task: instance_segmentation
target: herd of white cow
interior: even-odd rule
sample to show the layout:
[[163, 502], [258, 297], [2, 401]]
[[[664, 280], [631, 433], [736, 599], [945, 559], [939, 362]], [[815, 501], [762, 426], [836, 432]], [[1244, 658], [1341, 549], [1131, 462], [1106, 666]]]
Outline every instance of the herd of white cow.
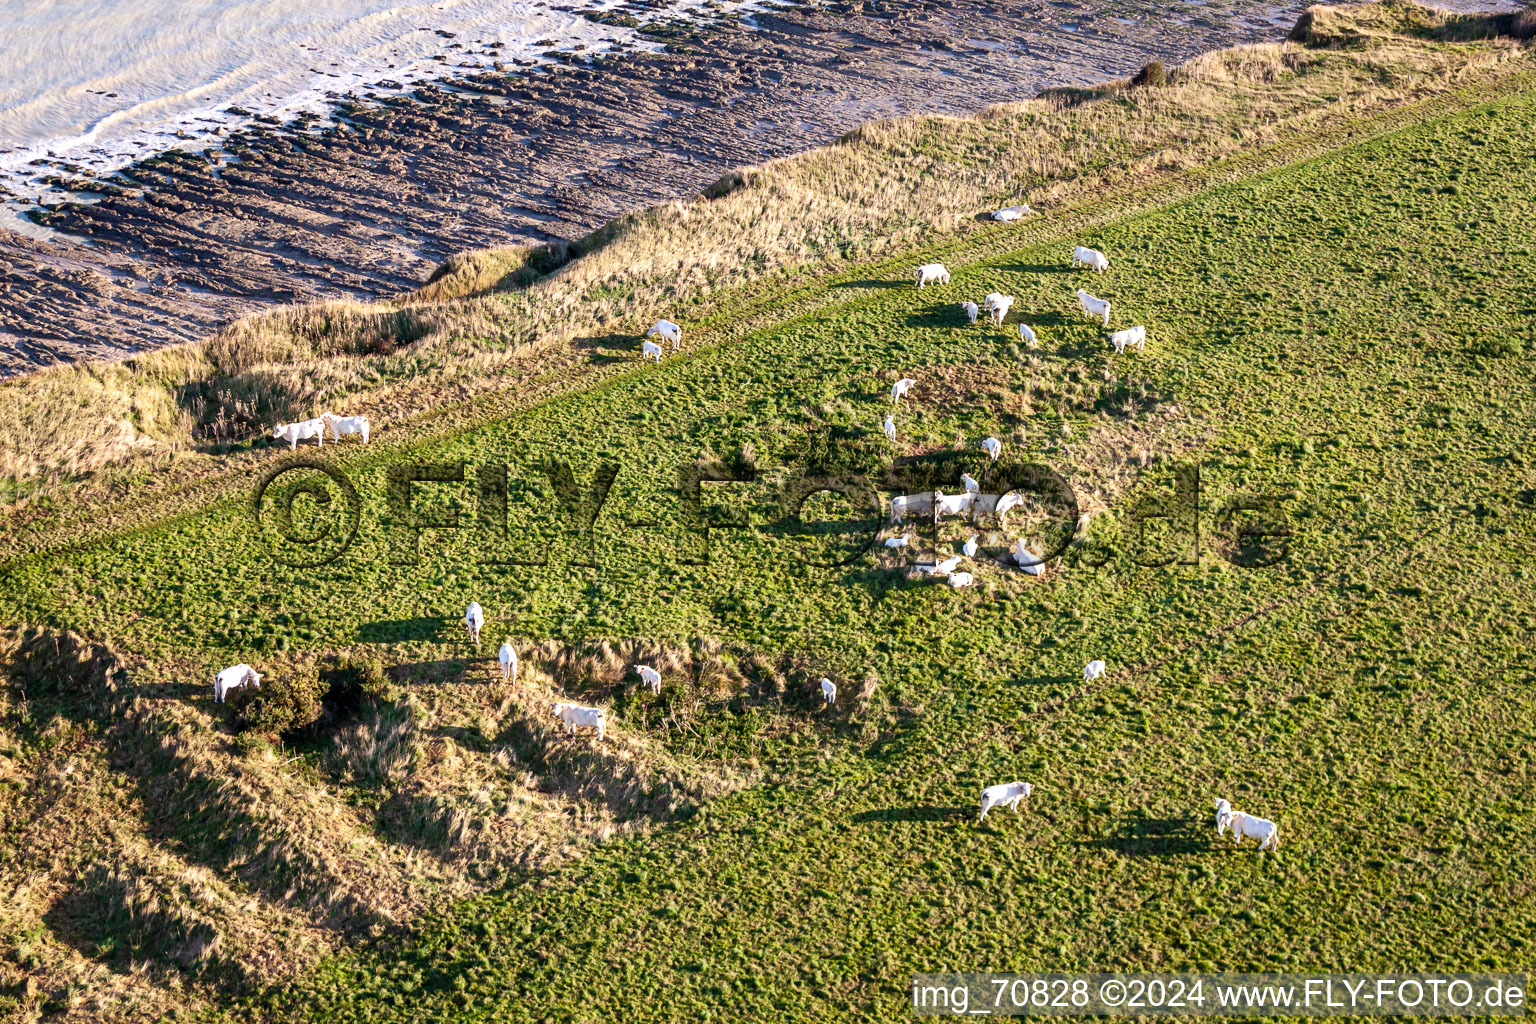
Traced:
[[[967, 473], [962, 475], [965, 494], [947, 495], [939, 491], [896, 497], [892, 502], [891, 522], [900, 524], [908, 513], [932, 514], [936, 523], [943, 515], [976, 515], [984, 511], [1000, 518], [1020, 500], [1016, 495], [981, 495], [979, 483]], [[313, 419], [276, 427], [273, 436], [296, 447], [298, 440], [314, 438], [321, 444], [328, 428], [337, 442], [342, 435], [359, 435], [365, 444], [370, 436], [367, 417], [339, 417], [327, 412]], [[1259, 841], [1259, 850], [1279, 850], [1278, 826], [1271, 820], [1233, 810], [1226, 799], [1214, 800], [1218, 839], [1230, 828], [1235, 845], [1245, 836]], [[976, 558], [979, 535], [971, 534], [961, 554], [935, 563], [916, 563], [917, 572], [943, 578], [955, 589], [975, 585], [974, 574], [957, 569], [963, 559]], [[567, 702], [554, 702], [551, 713], [564, 724], [567, 735], [582, 727], [595, 730], [599, 741], [605, 737], [607, 721], [604, 709]], [[979, 821], [984, 821], [989, 810], [1005, 806], [1016, 813], [1035, 788], [1031, 783], [1017, 781], [987, 787], [981, 793]], [[660, 362], [666, 352], [652, 337], [670, 344], [673, 353], [681, 350], [682, 328], [666, 319], [657, 321], [642, 338], [642, 358]], [[219, 672], [214, 680], [215, 702], [224, 702], [229, 691], [246, 686], [260, 687], [261, 676], [250, 665], [240, 664]], [[1004, 325], [1015, 298], [995, 292], [985, 296], [981, 305], [968, 301], [959, 304], [972, 325], [984, 310], [997, 326]], [[1020, 538], [1010, 555], [1014, 566], [1034, 576], [1044, 573], [1044, 559]], [[1140, 324], [1108, 335], [1117, 355], [1129, 348], [1145, 351], [1146, 328]], [[1109, 327], [1112, 304], [1077, 288], [1076, 296], [1085, 315]], [[1070, 265], [1102, 273], [1110, 268], [1104, 252], [1084, 246], [1075, 246]], [[950, 272], [939, 262], [916, 268], [917, 289], [950, 283]], [[515, 684], [519, 662], [512, 644], [504, 642], [498, 653], [502, 681]], [[480, 604], [471, 602], [463, 619], [471, 641], [478, 646], [485, 618]], [[663, 677], [652, 665], [633, 665], [642, 685], [659, 696]], [[904, 376], [891, 387], [890, 400], [894, 406], [919, 382]], [[1032, 212], [1026, 204], [995, 211], [991, 219], [1008, 222]], [[825, 706], [836, 705], [837, 685], [825, 676], [818, 682]], [[1106, 674], [1105, 661], [1092, 659], [1084, 668], [1084, 682], [1091, 682]], [[1002, 445], [996, 437], [986, 437], [979, 446], [992, 462], [998, 460]], [[1030, 325], [1019, 323], [1020, 339], [1031, 349], [1039, 346], [1039, 338]], [[910, 546], [909, 533], [884, 541], [888, 550]], [[898, 435], [894, 415], [887, 415], [881, 427], [889, 439]]]

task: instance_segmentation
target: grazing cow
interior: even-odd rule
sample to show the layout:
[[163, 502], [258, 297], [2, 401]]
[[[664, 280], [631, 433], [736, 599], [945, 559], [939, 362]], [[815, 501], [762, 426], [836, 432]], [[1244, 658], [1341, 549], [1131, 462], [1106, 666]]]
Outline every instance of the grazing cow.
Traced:
[[1103, 326], [1108, 327], [1110, 316], [1110, 303], [1106, 300], [1098, 299], [1081, 289], [1077, 289], [1076, 294], [1086, 315], [1093, 319], [1102, 316]]
[[1027, 325], [1021, 323], [1019, 326], [1020, 340], [1025, 342], [1029, 348], [1037, 348], [1039, 343], [1036, 335], [1032, 328]]
[[1001, 448], [1001, 443], [996, 437], [988, 437], [981, 442], [981, 447], [989, 456], [992, 461], [996, 461], [1000, 454]]
[[820, 681], [820, 687], [823, 697], [825, 705], [834, 705], [836, 700], [837, 688], [835, 684], [827, 677], [823, 677]]
[[363, 443], [368, 443], [370, 436], [370, 420], [364, 416], [339, 417], [332, 413], [327, 412], [321, 414], [320, 419], [331, 429], [334, 440], [338, 443], [342, 435], [358, 435]]
[[1043, 575], [1045, 567], [1044, 560], [1028, 548], [1023, 538], [1018, 538], [1013, 555], [1014, 560], [1020, 569], [1029, 575], [1036, 576]]
[[961, 307], [968, 319], [969, 323], [973, 324], [977, 321], [980, 311], [976, 303], [968, 301], [961, 304]]
[[994, 211], [991, 215], [992, 220], [1002, 222], [1011, 222], [1019, 220], [1024, 216], [1033, 212], [1027, 203], [1008, 207]]
[[955, 572], [948, 575], [948, 583], [953, 589], [958, 589], [974, 585], [975, 581], [974, 576], [968, 572]]
[[979, 535], [973, 533], [965, 543], [962, 550], [965, 557], [973, 559], [979, 549], [978, 543]]
[[989, 308], [990, 315], [994, 323], [1001, 326], [1004, 322], [1014, 300], [1014, 296], [1000, 296]]
[[318, 446], [323, 447], [323, 441], [325, 430], [325, 421], [319, 417], [294, 423], [279, 425], [273, 431], [273, 438], [287, 440], [290, 445], [290, 450], [296, 449], [297, 443], [301, 440], [312, 438], [316, 439]]
[[214, 680], [214, 703], [225, 703], [229, 691], [249, 686], [259, 689], [262, 676], [254, 671], [252, 667], [243, 663], [225, 669], [217, 673]]
[[906, 514], [911, 513], [915, 515], [924, 513], [931, 512], [934, 496], [934, 492], [920, 492], [915, 494], [898, 496], [892, 499], [891, 508], [891, 523], [900, 523], [904, 521]]
[[599, 741], [604, 739], [606, 723], [606, 712], [602, 709], [561, 702], [553, 704], [553, 713], [565, 723], [567, 735], [574, 733], [577, 727], [591, 727], [596, 729]]
[[981, 796], [979, 821], [984, 821], [989, 810], [995, 807], [1006, 806], [1018, 814], [1021, 801], [1032, 794], [1033, 785], [1025, 782], [1014, 782], [1006, 784], [995, 785], [984, 789]]
[[509, 642], [504, 642], [498, 652], [498, 660], [500, 664], [502, 682], [515, 684], [518, 670], [518, 659], [514, 649]]
[[662, 360], [664, 352], [661, 346], [651, 341], [647, 340], [642, 343], [642, 360], [649, 359], [653, 359], [659, 364]]
[[916, 285], [921, 289], [930, 283], [934, 283], [947, 285], [950, 281], [950, 274], [941, 263], [924, 264], [916, 269]]
[[967, 493], [979, 493], [979, 482], [977, 481], [967, 473], [962, 473], [962, 483]]
[[1109, 264], [1107, 257], [1100, 251], [1084, 246], [1076, 246], [1073, 252], [1072, 267], [1085, 266], [1098, 272], [1107, 271]]
[[1146, 331], [1145, 327], [1139, 325], [1124, 330], [1112, 333], [1109, 339], [1117, 354], [1122, 354], [1127, 347], [1134, 347], [1141, 351], [1145, 351]]
[[891, 391], [891, 402], [895, 403], [909, 392], [910, 388], [918, 382], [914, 379], [910, 378], [902, 378], [893, 384]]
[[1270, 849], [1277, 852], [1279, 846], [1278, 825], [1270, 820], [1241, 812], [1235, 811], [1230, 813], [1228, 820], [1232, 829], [1234, 845], [1239, 845], [1242, 837], [1248, 837], [1259, 840], [1259, 850]]
[[679, 351], [681, 343], [681, 330], [679, 326], [668, 320], [663, 319], [656, 322], [646, 333], [645, 337], [658, 336], [671, 343], [674, 351]]
[[883, 424], [883, 430], [888, 439], [894, 440], [896, 436], [896, 426], [892, 417], [888, 415]]
[[464, 618], [464, 622], [467, 628], [471, 642], [478, 646], [480, 642], [480, 635], [484, 622], [484, 614], [480, 605], [476, 602], [471, 602], [466, 611]]
[[1218, 838], [1222, 836], [1223, 832], [1230, 823], [1232, 812], [1230, 804], [1226, 799], [1217, 798], [1213, 801], [1214, 805]]
[[634, 668], [644, 684], [655, 694], [659, 695], [661, 690], [662, 678], [659, 672], [649, 665], [635, 665]]
[[1104, 661], [1100, 660], [1092, 660], [1085, 666], [1084, 677], [1084, 682], [1090, 682], [1095, 680], [1102, 676], [1106, 671], [1106, 666]]

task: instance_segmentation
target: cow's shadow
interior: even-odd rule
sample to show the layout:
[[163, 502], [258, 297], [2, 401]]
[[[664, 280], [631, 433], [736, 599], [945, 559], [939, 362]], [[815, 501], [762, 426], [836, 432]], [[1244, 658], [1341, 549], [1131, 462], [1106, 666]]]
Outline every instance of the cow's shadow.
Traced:
[[[407, 619], [381, 620], [362, 624], [357, 631], [358, 642], [379, 644], [403, 642], [443, 642], [466, 638], [462, 625], [442, 617], [419, 617]], [[451, 627], [457, 627], [459, 631], [456, 636]]]
[[910, 285], [911, 281], [903, 281], [868, 279], [863, 280], [842, 282], [831, 285], [833, 289], [859, 289], [866, 290], [899, 288], [905, 285]]
[[[577, 338], [573, 343], [573, 347], [585, 354], [590, 362], [602, 365], [635, 360], [639, 357], [643, 339], [634, 334], [609, 334], [607, 335]], [[670, 351], [670, 343], [663, 346], [665, 351]]]
[[896, 821], [949, 821], [967, 818], [973, 814], [978, 813], [975, 808], [931, 805], [914, 806], [877, 809], [861, 812], [853, 816], [851, 820], [856, 823]]
[[1196, 832], [1193, 818], [1131, 818], [1118, 823], [1115, 834], [1104, 838], [1080, 841], [1077, 845], [1084, 849], [1110, 850], [1130, 857], [1166, 857], [1203, 851], [1209, 848], [1209, 840]]

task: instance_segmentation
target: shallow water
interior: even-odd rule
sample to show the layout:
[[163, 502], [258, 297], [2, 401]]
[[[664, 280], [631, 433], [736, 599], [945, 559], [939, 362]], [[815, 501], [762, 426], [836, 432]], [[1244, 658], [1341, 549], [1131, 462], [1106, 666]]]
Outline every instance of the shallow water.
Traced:
[[[0, 185], [22, 199], [37, 200], [46, 192], [34, 160], [55, 160], [97, 170], [121, 167], [138, 157], [169, 148], [200, 149], [218, 145], [222, 134], [260, 114], [285, 119], [305, 110], [324, 111], [330, 98], [356, 91], [380, 91], [422, 80], [540, 61], [551, 50], [575, 50], [595, 55], [620, 44], [635, 49], [660, 48], [630, 28], [599, 24], [582, 17], [583, 12], [623, 9], [619, 0], [436, 0], [428, 3], [375, 0], [19, 0], [0, 4]], [[728, 2], [721, 11], [706, 11], [701, 0], [677, 0], [636, 15], [646, 21], [749, 10], [752, 3]]]

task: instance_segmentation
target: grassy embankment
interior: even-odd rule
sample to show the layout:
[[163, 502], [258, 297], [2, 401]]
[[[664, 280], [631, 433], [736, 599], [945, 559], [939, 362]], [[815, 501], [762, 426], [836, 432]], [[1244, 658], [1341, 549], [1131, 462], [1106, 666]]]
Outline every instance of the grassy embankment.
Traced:
[[[264, 558], [239, 499], [191, 504], [174, 521], [7, 563], [4, 618], [110, 637], [129, 659], [132, 688], [78, 674], [79, 699], [47, 656], [13, 656], [4, 721], [8, 802], [10, 960], [56, 986], [16, 1006], [171, 1006], [184, 970], [194, 990], [282, 977], [330, 941], [319, 925], [384, 924], [459, 891], [507, 880], [508, 854], [535, 838], [613, 838], [560, 869], [558, 856], [361, 953], [326, 961], [290, 995], [263, 995], [247, 1011], [297, 1019], [672, 1019], [899, 1014], [904, 977], [920, 968], [1519, 968], [1536, 938], [1526, 886], [1529, 774], [1518, 753], [1531, 737], [1532, 472], [1531, 297], [1518, 273], [1536, 238], [1528, 189], [1536, 107], [1527, 52], [1499, 44], [1416, 40], [1403, 7], [1353, 16], [1383, 33], [1338, 51], [1297, 45], [1202, 59], [1196, 66], [1256, 69], [1219, 88], [1308, 97], [1304, 78], [1440, 66], [1415, 106], [1365, 100], [1286, 127], [1295, 144], [1182, 175], [1156, 175], [1015, 232], [963, 232], [938, 251], [956, 273], [947, 289], [913, 292], [902, 262], [811, 281], [769, 303], [770, 283], [748, 284], [688, 357], [635, 372], [600, 338], [565, 370], [591, 386], [456, 432], [422, 433], [346, 462], [365, 504], [358, 544], [326, 569], [286, 570]], [[774, 494], [782, 473], [840, 439], [844, 468], [954, 450], [963, 461], [987, 433], [1005, 439], [1008, 462], [1045, 461], [1100, 515], [1089, 540], [1036, 581], [984, 566], [969, 593], [913, 581], [883, 550], [832, 571], [805, 567]], [[238, 656], [284, 674], [331, 650], [381, 657], [413, 695], [304, 742], [287, 765], [259, 748], [240, 758], [196, 680]], [[422, 504], [472, 513], [477, 468], [509, 463], [514, 533], [548, 568], [479, 565], [471, 531], [427, 535], [420, 567], [388, 564], [384, 471], [403, 458], [469, 461], [468, 485], [418, 487]], [[1173, 460], [1203, 466], [1206, 552], [1198, 566], [1134, 566], [1127, 497], [1165, 482]], [[711, 566], [684, 565], [675, 467], [749, 445], [763, 474], [708, 504], [748, 512], [758, 529], [718, 534]], [[1230, 567], [1209, 549], [1219, 509], [1237, 493], [1277, 494], [1295, 532], [1289, 561], [1268, 569]], [[544, 457], [567, 457], [583, 483], [602, 460], [621, 466], [596, 532], [601, 570], [568, 566], [576, 541], [543, 511], [559, 503], [534, 467]], [[1083, 237], [1112, 254], [1113, 270], [1085, 285], [1116, 302], [1117, 325], [1148, 324], [1148, 353], [1111, 358], [1097, 329], [1075, 313], [1063, 247]], [[515, 688], [462, 685], [491, 671], [451, 638], [451, 620], [472, 596], [491, 611], [488, 639], [559, 645]], [[1206, 811], [1215, 792], [1281, 819], [1287, 846], [1277, 859], [1212, 848]], [[548, 736], [538, 709], [557, 688], [609, 703], [616, 719], [607, 745]], [[619, 684], [620, 658], [560, 656], [607, 641], [673, 652], [660, 700]], [[1009, 291], [1044, 345], [1020, 351], [1015, 330], [963, 325], [955, 301]], [[1030, 816], [972, 825], [976, 790], [1014, 776], [1039, 786]], [[1001, 133], [992, 121], [897, 124], [949, 155]], [[1121, 118], [1154, 99], [1114, 94], [1070, 111], [1024, 110], [999, 117]], [[893, 446], [876, 433], [890, 379], [919, 378]], [[127, 856], [111, 878], [79, 870], [84, 839], [60, 822]], [[387, 719], [407, 724], [399, 755], [354, 753]], [[839, 710], [816, 712], [812, 681], [827, 671], [844, 686]], [[1105, 657], [1111, 676], [1084, 686], [1081, 663]], [[472, 307], [531, 302], [538, 285]], [[46, 868], [34, 851], [42, 838], [65, 850]], [[689, 820], [625, 836], [672, 814]], [[959, 528], [925, 541], [948, 549]]]

